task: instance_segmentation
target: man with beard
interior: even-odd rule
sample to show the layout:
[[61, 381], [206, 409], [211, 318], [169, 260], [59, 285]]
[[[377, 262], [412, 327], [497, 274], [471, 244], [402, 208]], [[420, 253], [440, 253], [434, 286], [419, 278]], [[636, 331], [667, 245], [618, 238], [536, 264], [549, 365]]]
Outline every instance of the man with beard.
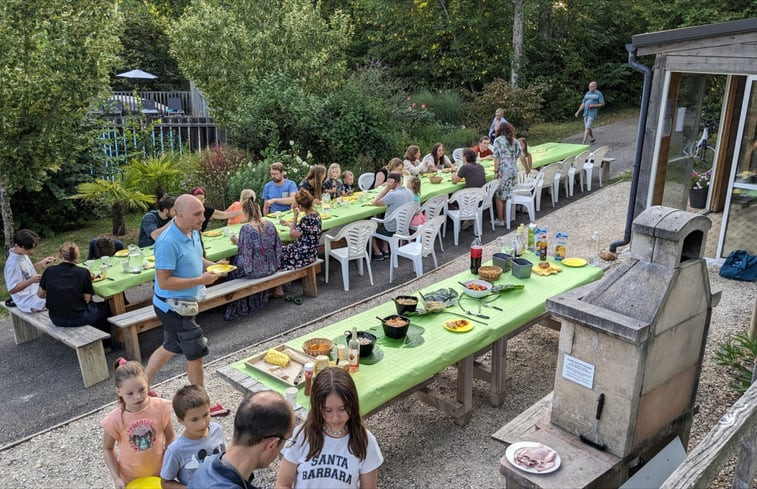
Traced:
[[275, 162], [270, 167], [271, 181], [264, 186], [262, 196], [264, 203], [262, 211], [263, 215], [267, 215], [272, 212], [284, 212], [289, 210], [294, 200], [294, 196], [297, 192], [298, 188], [296, 183], [284, 177], [285, 172], [283, 163]]

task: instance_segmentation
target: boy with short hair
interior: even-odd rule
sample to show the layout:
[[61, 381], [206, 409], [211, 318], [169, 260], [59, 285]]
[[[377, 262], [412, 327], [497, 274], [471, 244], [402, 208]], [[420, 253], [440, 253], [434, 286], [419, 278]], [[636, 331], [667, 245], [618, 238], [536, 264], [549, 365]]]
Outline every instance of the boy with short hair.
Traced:
[[225, 439], [220, 425], [210, 420], [210, 400], [204, 388], [194, 385], [187, 385], [178, 390], [173, 399], [173, 409], [180, 424], [184, 426], [184, 430], [166, 450], [164, 456], [160, 476], [163, 489], [182, 489], [187, 486], [194, 473], [202, 463], [210, 461], [212, 455], [223, 453], [226, 449]]

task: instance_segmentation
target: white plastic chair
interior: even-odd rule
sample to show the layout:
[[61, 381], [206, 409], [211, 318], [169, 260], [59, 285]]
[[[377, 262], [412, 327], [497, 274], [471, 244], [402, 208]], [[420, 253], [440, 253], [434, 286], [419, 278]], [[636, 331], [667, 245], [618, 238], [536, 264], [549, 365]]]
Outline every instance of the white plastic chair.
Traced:
[[[440, 215], [428, 221], [419, 227], [416, 232], [411, 235], [404, 235], [396, 234], [391, 238], [395, 243], [392, 247], [392, 265], [390, 265], [390, 272], [389, 283], [391, 284], [393, 280], [393, 269], [398, 267], [398, 257], [408, 258], [413, 261], [414, 269], [417, 278], [423, 276], [423, 258], [429, 255], [433, 256], [434, 268], [438, 266], [437, 258], [435, 254], [434, 244], [439, 233], [441, 227], [446, 220], [446, 216]], [[399, 243], [402, 239], [408, 243], [400, 247]]]
[[457, 148], [452, 152], [453, 161], [458, 164], [462, 164], [463, 162], [463, 152], [464, 148]]
[[535, 222], [535, 204], [537, 193], [537, 187], [544, 174], [540, 173], [533, 173], [526, 175], [523, 171], [519, 175], [519, 180], [506, 203], [506, 223], [507, 229], [510, 229], [510, 225], [516, 214], [512, 211], [518, 205], [525, 206], [529, 214], [530, 222]]
[[560, 162], [560, 169], [557, 174], [555, 178], [554, 187], [554, 201], [559, 203], [560, 182], [564, 183], [565, 193], [567, 198], [569, 195], [568, 178], [568, 174], [571, 167], [575, 159], [575, 156], [571, 156], [566, 158]]
[[374, 173], [364, 173], [359, 176], [358, 181], [358, 186], [362, 191], [366, 191], [371, 189], [373, 185], [375, 178]]
[[591, 191], [593, 169], [596, 165], [598, 169], [599, 185], [602, 186], [602, 171], [601, 166], [604, 158], [609, 150], [609, 146], [602, 146], [590, 154], [587, 161], [584, 165], [584, 169], [586, 174], [587, 190]]
[[495, 211], [493, 203], [493, 200], [500, 183], [500, 179], [493, 179], [493, 180], [485, 184], [482, 188], [486, 194], [486, 195], [482, 203], [482, 217], [484, 211], [489, 210], [490, 218], [490, 222], [492, 230], [495, 230]]
[[571, 198], [574, 194], [574, 187], [576, 174], [579, 178], [581, 192], [583, 192], [584, 186], [584, 170], [585, 164], [590, 154], [590, 150], [586, 150], [575, 157], [574, 161], [571, 167], [568, 171], [567, 181], [569, 190], [568, 194]]
[[[427, 222], [438, 216], [445, 216], [445, 219], [442, 225], [446, 232], [446, 225], [447, 203], [448, 199], [447, 195], [439, 195], [429, 199], [420, 207], [420, 211], [423, 212], [426, 218]], [[438, 239], [440, 246], [440, 250], [444, 252], [442, 234], [438, 234]], [[413, 231], [417, 230], [419, 226], [410, 225], [409, 229]]]
[[557, 200], [556, 196], [559, 191], [559, 173], [561, 166], [561, 162], [556, 162], [542, 168], [541, 173], [542, 177], [537, 185], [538, 189], [538, 192], [536, 196], [536, 210], [540, 212], [541, 202], [541, 195], [543, 188], [549, 189], [553, 207], [555, 206]]
[[474, 234], [478, 235], [482, 235], [482, 211], [481, 204], [486, 195], [483, 188], [465, 188], [455, 192], [449, 200], [448, 204], [457, 202], [459, 209], [448, 209], [447, 216], [453, 221], [454, 241], [455, 246], [458, 246], [460, 228], [462, 221], [468, 221], [472, 220], [474, 223]]
[[[334, 236], [328, 234], [324, 235], [325, 265], [325, 282], [328, 283], [329, 275], [329, 257], [335, 258], [341, 265], [343, 285], [345, 291], [349, 291], [349, 261], [358, 260], [358, 275], [363, 276], [363, 259], [365, 260], [371, 285], [374, 285], [369, 251], [369, 242], [378, 225], [375, 221], [361, 220], [346, 225]], [[346, 238], [347, 246], [341, 248], [331, 249], [332, 241], [338, 241]]]
[[[412, 218], [419, 210], [419, 205], [415, 202], [408, 202], [400, 206], [390, 215], [382, 219], [374, 217], [370, 219], [378, 224], [384, 224], [385, 228], [387, 223], [391, 222], [395, 222], [395, 234], [408, 235], [410, 222]], [[381, 234], [375, 231], [372, 237], [385, 241], [389, 243], [393, 261], [397, 260], [392, 249], [393, 243], [392, 237]]]

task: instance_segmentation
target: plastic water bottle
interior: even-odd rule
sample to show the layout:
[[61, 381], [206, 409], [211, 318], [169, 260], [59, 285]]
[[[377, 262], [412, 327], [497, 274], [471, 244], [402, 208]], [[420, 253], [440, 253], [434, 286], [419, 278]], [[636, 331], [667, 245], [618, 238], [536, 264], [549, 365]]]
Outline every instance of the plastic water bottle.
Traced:
[[598, 231], [594, 231], [591, 238], [590, 263], [594, 266], [599, 266], [599, 251], [600, 247], [599, 242], [599, 235]]

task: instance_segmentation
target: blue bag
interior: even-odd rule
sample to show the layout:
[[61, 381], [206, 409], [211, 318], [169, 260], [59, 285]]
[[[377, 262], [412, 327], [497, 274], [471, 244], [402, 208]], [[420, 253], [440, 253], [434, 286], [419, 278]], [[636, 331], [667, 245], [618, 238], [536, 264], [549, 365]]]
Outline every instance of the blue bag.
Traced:
[[720, 272], [720, 276], [745, 281], [749, 281], [753, 282], [757, 280], [757, 256], [752, 255], [743, 250], [736, 250], [731, 252], [721, 267]]

